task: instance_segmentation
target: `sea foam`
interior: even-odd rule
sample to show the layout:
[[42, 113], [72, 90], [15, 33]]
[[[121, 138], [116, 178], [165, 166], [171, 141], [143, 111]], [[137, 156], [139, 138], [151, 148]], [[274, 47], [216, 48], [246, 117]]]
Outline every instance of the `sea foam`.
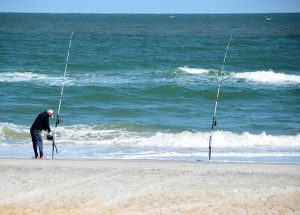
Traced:
[[45, 80], [49, 78], [50, 77], [44, 74], [40, 74], [31, 72], [4, 72], [6, 73], [1, 73], [0, 82], [20, 82], [36, 80]]
[[[111, 85], [126, 84], [131, 83], [135, 84], [135, 80], [131, 80], [130, 78], [121, 78], [118, 76], [109, 76], [107, 77], [102, 74], [88, 73], [83, 74], [71, 74], [67, 75], [65, 81], [65, 85], [70, 86], [95, 86], [104, 85], [102, 86]], [[2, 72], [0, 75], [0, 82], [14, 83], [19, 82], [25, 82], [32, 83], [38, 85], [43, 85], [58, 86], [62, 85], [63, 79], [63, 74], [60, 76], [56, 76], [39, 73], [31, 72]]]
[[[287, 74], [279, 72], [275, 72], [271, 70], [267, 71], [263, 71], [243, 72], [224, 72], [224, 77], [227, 81], [232, 79], [237, 80], [245, 80], [246, 82], [260, 84], [277, 85], [281, 85], [300, 84], [300, 75]], [[34, 84], [41, 85], [60, 86], [63, 81], [63, 76], [52, 76], [50, 75], [32, 72], [2, 72], [0, 75], [0, 82], [6, 82], [10, 83], [17, 82], [29, 82]], [[66, 76], [65, 85], [86, 86], [112, 85], [125, 84], [132, 83], [133, 84], [137, 82], [137, 80], [129, 78], [124, 79], [117, 76], [107, 77], [101, 74], [100, 75], [94, 74], [77, 74], [73, 76], [67, 77]], [[216, 75], [218, 74], [217, 70], [204, 69], [200, 68], [178, 67], [176, 70], [189, 75], [194, 75], [209, 76], [210, 72]]]
[[[207, 160], [208, 152], [208, 141], [210, 132], [199, 132], [184, 131], [175, 133], [158, 131], [150, 132], [141, 132], [129, 130], [119, 127], [103, 125], [74, 125], [68, 126], [58, 127], [56, 143], [59, 152], [55, 154], [55, 158], [94, 159], [145, 159], [168, 160]], [[300, 134], [294, 135], [269, 135], [264, 132], [257, 134], [252, 134], [248, 132], [244, 132], [240, 134], [227, 131], [216, 131], [213, 136], [212, 147], [212, 159], [216, 161], [260, 162], [275, 162], [300, 163]], [[30, 158], [33, 156], [32, 145], [28, 127], [17, 125], [10, 123], [0, 123], [0, 157], [7, 157]], [[51, 156], [52, 142], [45, 139], [46, 132], [43, 132], [44, 140], [44, 151], [46, 155]]]
[[[237, 80], [240, 79], [244, 80], [248, 82], [256, 83], [261, 84], [300, 84], [300, 75], [288, 74], [281, 72], [275, 72], [272, 70], [260, 70], [262, 71], [241, 72], [226, 72], [225, 70], [224, 74], [223, 72], [224, 78], [228, 79], [233, 78]], [[176, 69], [184, 73], [189, 74], [199, 75], [208, 74], [212, 72], [217, 75], [219, 75], [218, 74], [217, 70], [211, 70], [199, 68], [190, 68], [185, 66], [183, 67], [179, 67]]]
[[[36, 84], [42, 85], [46, 85], [57, 86], [61, 85], [63, 80], [63, 77], [59, 77], [51, 76], [45, 74], [30, 72], [4, 72], [0, 73], [0, 82], [6, 82], [10, 83], [15, 82], [32, 82]], [[74, 84], [72, 83], [74, 82], [70, 79], [68, 77], [65, 81], [65, 84], [70, 85]]]
[[[154, 132], [143, 132], [129, 131], [124, 128], [116, 128], [103, 126], [79, 125], [74, 125], [72, 126], [68, 126], [58, 127], [57, 132], [57, 141], [62, 144], [76, 144], [81, 145], [90, 144], [95, 145], [136, 146], [159, 147], [164, 147], [187, 148], [193, 147], [198, 148], [207, 147], [210, 132], [206, 132], [198, 131], [199, 132], [184, 131], [175, 133], [158, 131]], [[270, 135], [265, 132], [258, 134], [252, 134], [246, 131], [240, 134], [228, 131], [215, 131], [213, 137], [213, 147], [258, 147], [262, 146], [273, 147], [300, 147], [300, 134], [294, 135]], [[11, 123], [0, 123], [0, 139], [3, 143], [23, 140], [26, 143], [30, 143], [30, 139], [29, 128]]]
[[185, 66], [183, 67], [178, 67], [177, 70], [178, 70], [185, 73], [190, 74], [207, 74], [211, 71], [207, 69], [195, 68], [190, 68]]
[[295, 75], [282, 73], [275, 72], [271, 70], [267, 71], [260, 71], [248, 72], [236, 73], [232, 73], [232, 75], [234, 78], [247, 80], [248, 81], [266, 84], [300, 84], [300, 77], [299, 75]]

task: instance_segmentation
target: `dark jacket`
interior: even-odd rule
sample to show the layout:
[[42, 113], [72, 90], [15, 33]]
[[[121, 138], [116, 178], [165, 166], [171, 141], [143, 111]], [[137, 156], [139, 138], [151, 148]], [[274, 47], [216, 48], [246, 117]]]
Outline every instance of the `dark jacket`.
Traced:
[[51, 130], [49, 124], [49, 117], [46, 111], [43, 112], [39, 114], [38, 115], [33, 123], [31, 127], [31, 130], [40, 130], [40, 131], [44, 130], [50, 132]]

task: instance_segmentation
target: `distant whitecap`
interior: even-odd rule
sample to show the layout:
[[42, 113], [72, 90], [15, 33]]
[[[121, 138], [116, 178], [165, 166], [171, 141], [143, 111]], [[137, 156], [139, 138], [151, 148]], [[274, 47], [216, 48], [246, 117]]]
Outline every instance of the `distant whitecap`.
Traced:
[[185, 67], [186, 66], [182, 67], [178, 67], [177, 69], [182, 72], [189, 74], [207, 74], [211, 71], [209, 69], [193, 68]]
[[278, 73], [271, 70], [267, 71], [261, 71], [247, 72], [237, 73], [233, 74], [233, 77], [236, 78], [240, 79], [244, 79], [248, 81], [261, 83], [268, 84], [300, 84], [300, 76], [298, 75], [294, 75], [282, 73]]
[[[30, 72], [2, 72], [4, 73], [0, 73], [0, 82], [6, 82], [10, 83], [17, 82], [29, 82], [34, 83], [40, 85], [51, 85], [57, 86], [61, 85], [63, 80], [63, 76], [61, 77], [50, 76], [45, 74]], [[66, 78], [65, 84], [70, 85], [74, 84], [73, 83], [71, 79]]]

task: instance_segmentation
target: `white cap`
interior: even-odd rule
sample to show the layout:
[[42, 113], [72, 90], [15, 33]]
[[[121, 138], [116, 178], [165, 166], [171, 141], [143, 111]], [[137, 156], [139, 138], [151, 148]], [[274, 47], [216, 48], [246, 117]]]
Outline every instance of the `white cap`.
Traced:
[[48, 116], [52, 118], [53, 118], [54, 111], [50, 109], [48, 109], [47, 112]]

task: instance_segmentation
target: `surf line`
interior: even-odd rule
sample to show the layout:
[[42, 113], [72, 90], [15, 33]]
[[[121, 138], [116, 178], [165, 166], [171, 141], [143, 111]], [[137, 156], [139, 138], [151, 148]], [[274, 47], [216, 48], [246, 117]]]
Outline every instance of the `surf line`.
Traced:
[[64, 90], [65, 81], [66, 77], [67, 70], [69, 57], [72, 41], [73, 36], [73, 32], [72, 31], [70, 38], [68, 50], [67, 55], [65, 67], [63, 79], [61, 90], [60, 97], [59, 101], [57, 114], [55, 126], [53, 134], [52, 151], [52, 160], [54, 157], [54, 148], [57, 154], [58, 152], [57, 147], [55, 143], [56, 139], [56, 132], [58, 125], [61, 121], [59, 117], [60, 117], [60, 112], [61, 106]]
[[232, 35], [231, 34], [227, 45], [227, 46], [223, 61], [223, 62], [220, 75], [217, 77], [219, 78], [218, 85], [217, 94], [215, 104], [214, 111], [212, 119], [211, 133], [209, 139], [209, 151], [208, 155], [209, 159], [209, 163], [211, 160], [211, 149], [212, 141], [214, 130], [214, 129], [217, 125], [216, 115], [217, 111], [218, 102], [220, 94], [220, 91], [221, 83], [223, 79], [223, 74], [224, 66], [225, 64], [228, 51], [232, 37]]

